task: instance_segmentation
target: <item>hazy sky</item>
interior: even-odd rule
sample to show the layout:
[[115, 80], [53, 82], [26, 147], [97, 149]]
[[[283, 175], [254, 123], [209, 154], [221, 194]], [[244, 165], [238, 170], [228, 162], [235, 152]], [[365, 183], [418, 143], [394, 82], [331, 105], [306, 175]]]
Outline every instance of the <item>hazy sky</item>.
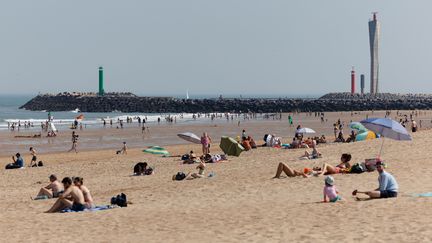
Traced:
[[377, 11], [381, 22], [380, 71], [380, 92], [417, 92], [432, 93], [431, 73], [432, 61], [432, 0], [405, 1], [385, 0], [348, 1], [344, 0], [315, 1], [267, 0], [170, 0], [79, 0], [69, 1], [47, 0], [21, 0], [3, 2], [0, 8], [0, 93], [26, 93], [72, 91], [98, 91], [97, 69], [100, 64], [105, 68], [105, 91], [129, 91], [147, 95], [182, 94], [188, 89], [191, 96], [199, 94], [269, 95], [312, 94], [322, 94], [333, 91], [349, 91], [351, 66], [355, 66], [358, 75], [363, 72], [366, 76], [366, 86], [369, 91], [369, 54], [368, 23], [372, 11]]

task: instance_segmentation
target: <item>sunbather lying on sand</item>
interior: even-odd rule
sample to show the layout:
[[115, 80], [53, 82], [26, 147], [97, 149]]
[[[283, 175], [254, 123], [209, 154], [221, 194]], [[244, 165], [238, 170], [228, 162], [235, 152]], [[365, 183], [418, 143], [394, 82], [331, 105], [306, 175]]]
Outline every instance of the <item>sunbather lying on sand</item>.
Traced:
[[322, 157], [322, 155], [316, 148], [316, 141], [314, 140], [312, 140], [312, 148], [313, 148], [312, 152], [305, 151], [305, 154], [300, 158], [314, 159]]
[[333, 166], [329, 164], [324, 164], [320, 173], [320, 174], [325, 175], [341, 173], [348, 173], [348, 172], [351, 167], [350, 163], [349, 162], [351, 159], [351, 155], [347, 153], [343, 153], [341, 157], [341, 163], [336, 166]]
[[279, 163], [276, 174], [273, 178], [280, 178], [280, 177], [283, 171], [288, 177], [292, 177], [301, 176], [305, 178], [309, 177], [313, 175], [317, 175], [320, 173], [321, 169], [317, 167], [312, 168], [304, 168], [303, 171], [298, 171], [291, 168], [287, 165], [286, 164], [281, 162], [282, 163]]

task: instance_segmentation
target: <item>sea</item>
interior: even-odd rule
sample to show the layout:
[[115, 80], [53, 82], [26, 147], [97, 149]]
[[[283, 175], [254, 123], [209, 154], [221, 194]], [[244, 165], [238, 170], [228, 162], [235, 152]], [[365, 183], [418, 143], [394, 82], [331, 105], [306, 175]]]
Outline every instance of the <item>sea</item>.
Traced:
[[[103, 120], [110, 121], [111, 119], [115, 123], [119, 120], [126, 120], [127, 117], [137, 117], [146, 118], [146, 121], [151, 124], [157, 122], [159, 118], [163, 119], [169, 116], [177, 118], [178, 123], [196, 121], [194, 114], [184, 113], [186, 114], [160, 113], [133, 113], [111, 112], [97, 113], [99, 112], [81, 112], [78, 110], [58, 112], [38, 111], [31, 111], [18, 108], [37, 95], [0, 95], [0, 130], [7, 130], [9, 125], [13, 123], [24, 125], [24, 122], [29, 122], [34, 126], [29, 129], [40, 129], [41, 124], [46, 122], [49, 118], [49, 114], [53, 118], [52, 122], [58, 130], [69, 129], [78, 115], [82, 115], [85, 117], [79, 122], [88, 128], [99, 128], [103, 126]], [[260, 95], [238, 96], [229, 95], [224, 98], [297, 98], [313, 98], [320, 97], [317, 95], [292, 95], [288, 96]], [[216, 98], [219, 96], [203, 95], [199, 95], [190, 98]], [[172, 95], [172, 97], [182, 98], [180, 95]], [[202, 117], [197, 121], [201, 120], [204, 121], [206, 117]]]

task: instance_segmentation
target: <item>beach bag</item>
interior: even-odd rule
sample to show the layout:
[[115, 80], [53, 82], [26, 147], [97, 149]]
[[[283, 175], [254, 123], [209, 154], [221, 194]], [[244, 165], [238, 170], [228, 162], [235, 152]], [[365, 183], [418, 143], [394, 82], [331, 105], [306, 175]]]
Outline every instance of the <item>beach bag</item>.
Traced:
[[185, 173], [181, 172], [178, 172], [175, 177], [175, 180], [181, 181], [182, 180], [186, 178], [186, 177]]
[[39, 167], [44, 166], [43, 162], [41, 161], [39, 161], [38, 164]]
[[189, 154], [184, 154], [181, 158], [181, 160], [189, 160], [190, 157]]
[[113, 205], [117, 205], [121, 207], [127, 207], [127, 196], [123, 193], [120, 194], [116, 196], [111, 198], [111, 204]]
[[360, 174], [361, 173], [365, 172], [364, 168], [358, 163], [354, 164], [352, 167], [351, 165], [350, 173]]

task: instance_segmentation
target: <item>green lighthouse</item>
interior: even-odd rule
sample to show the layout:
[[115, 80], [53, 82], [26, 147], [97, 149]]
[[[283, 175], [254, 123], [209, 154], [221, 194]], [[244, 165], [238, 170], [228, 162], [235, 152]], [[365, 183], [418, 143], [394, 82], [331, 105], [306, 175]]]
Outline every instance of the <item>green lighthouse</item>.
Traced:
[[104, 87], [103, 72], [103, 68], [101, 65], [99, 68], [99, 90], [98, 95], [100, 96], [104, 96]]

